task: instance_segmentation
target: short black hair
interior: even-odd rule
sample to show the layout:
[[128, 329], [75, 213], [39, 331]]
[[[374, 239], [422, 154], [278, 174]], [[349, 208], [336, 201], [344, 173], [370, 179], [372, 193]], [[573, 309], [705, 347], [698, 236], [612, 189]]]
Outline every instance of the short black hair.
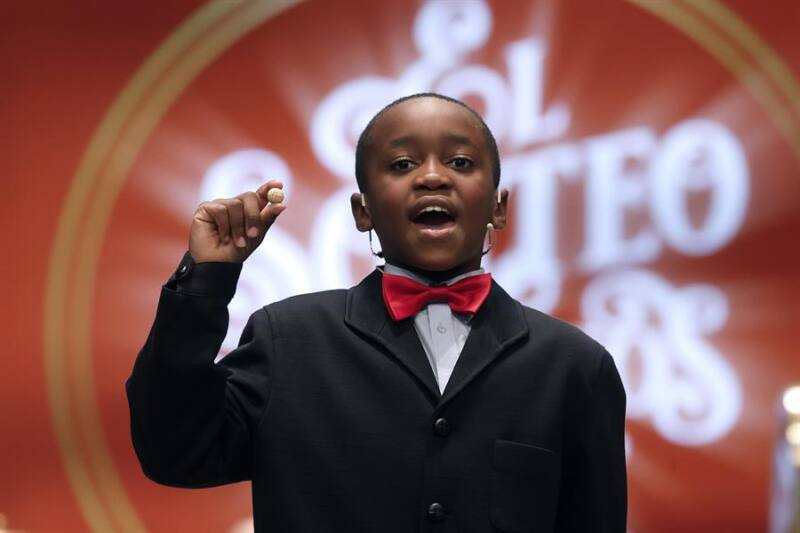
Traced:
[[495, 189], [499, 185], [501, 169], [499, 153], [496, 141], [491, 131], [482, 118], [476, 111], [462, 101], [438, 93], [424, 92], [405, 96], [397, 99], [382, 108], [368, 123], [360, 135], [357, 143], [355, 155], [355, 174], [359, 190], [366, 191], [367, 185], [366, 157], [370, 142], [370, 135], [378, 119], [390, 109], [408, 100], [426, 97], [436, 98], [456, 104], [467, 110], [477, 119], [489, 150]]

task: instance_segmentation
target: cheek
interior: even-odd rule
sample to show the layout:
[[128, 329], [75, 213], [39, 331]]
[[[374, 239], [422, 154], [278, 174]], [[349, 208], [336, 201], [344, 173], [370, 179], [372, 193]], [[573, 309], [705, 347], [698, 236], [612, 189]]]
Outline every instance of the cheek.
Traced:
[[479, 227], [485, 229], [487, 223], [492, 221], [494, 206], [494, 201], [487, 201], [487, 197], [485, 193], [483, 194], [476, 194], [476, 198], [467, 204], [466, 215], [469, 227]]
[[486, 237], [487, 227], [488, 223], [492, 222], [492, 210], [484, 208], [480, 210], [476, 210], [475, 214], [470, 217], [469, 229], [467, 230], [468, 240], [471, 246], [477, 243], [482, 243]]
[[[408, 222], [405, 210], [390, 202], [386, 202], [375, 206], [372, 213], [372, 222], [375, 229], [380, 235], [383, 241], [392, 242], [403, 240], [408, 228], [407, 222]], [[387, 246], [391, 247], [391, 243]]]
[[380, 207], [380, 218], [384, 227], [391, 232], [396, 232], [408, 222], [405, 208], [401, 208], [396, 204], [388, 203], [385, 205]]

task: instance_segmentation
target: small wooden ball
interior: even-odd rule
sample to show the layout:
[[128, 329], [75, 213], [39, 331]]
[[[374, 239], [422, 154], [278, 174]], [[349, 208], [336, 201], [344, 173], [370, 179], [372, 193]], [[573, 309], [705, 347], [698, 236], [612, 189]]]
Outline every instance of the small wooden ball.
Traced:
[[270, 203], [275, 204], [281, 203], [284, 199], [284, 194], [281, 188], [270, 188], [267, 193], [267, 198]]

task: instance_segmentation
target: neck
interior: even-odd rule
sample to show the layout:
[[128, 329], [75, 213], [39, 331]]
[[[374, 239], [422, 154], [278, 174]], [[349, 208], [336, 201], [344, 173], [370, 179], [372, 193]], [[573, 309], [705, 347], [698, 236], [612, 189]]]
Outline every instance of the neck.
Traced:
[[480, 258], [476, 259], [450, 269], [438, 271], [424, 269], [398, 261], [387, 259], [387, 262], [398, 267], [408, 270], [418, 275], [435, 283], [439, 282], [443, 282], [465, 273], [473, 271], [481, 268]]

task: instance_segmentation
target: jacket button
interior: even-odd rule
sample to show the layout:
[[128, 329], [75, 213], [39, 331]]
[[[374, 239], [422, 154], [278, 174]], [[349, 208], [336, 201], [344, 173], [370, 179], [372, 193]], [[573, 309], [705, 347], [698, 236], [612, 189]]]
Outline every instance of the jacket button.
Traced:
[[427, 513], [428, 519], [433, 522], [441, 522], [445, 517], [445, 511], [443, 505], [437, 502], [433, 502], [429, 507]]
[[181, 279], [185, 277], [189, 274], [189, 266], [187, 263], [183, 263], [178, 269], [175, 275], [176, 279]]
[[438, 418], [434, 423], [434, 431], [436, 435], [444, 437], [448, 435], [450, 431], [450, 426], [448, 421], [444, 418]]

